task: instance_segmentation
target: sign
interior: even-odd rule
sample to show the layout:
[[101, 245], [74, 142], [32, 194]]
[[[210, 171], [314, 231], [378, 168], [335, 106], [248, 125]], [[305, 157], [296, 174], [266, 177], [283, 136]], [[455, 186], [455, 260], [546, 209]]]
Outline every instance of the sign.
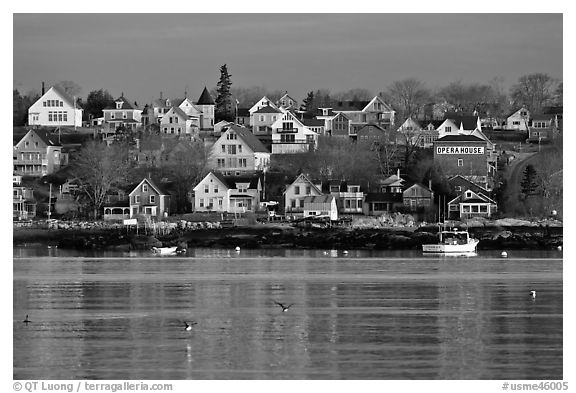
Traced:
[[436, 146], [436, 154], [469, 154], [484, 155], [484, 147], [460, 146], [448, 146], [444, 147]]
[[137, 219], [124, 219], [123, 222], [124, 225], [137, 225]]

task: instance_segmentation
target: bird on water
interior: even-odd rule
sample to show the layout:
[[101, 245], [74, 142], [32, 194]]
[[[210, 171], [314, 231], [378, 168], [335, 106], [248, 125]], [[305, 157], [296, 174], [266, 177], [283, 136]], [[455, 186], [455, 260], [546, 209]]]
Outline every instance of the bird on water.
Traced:
[[533, 298], [531, 299], [535, 299], [536, 297], [536, 292], [535, 290], [531, 290], [530, 292], [530, 296]]
[[293, 304], [291, 304], [287, 306], [283, 305], [282, 303], [276, 302], [274, 303], [278, 305], [282, 308], [282, 312], [287, 312], [288, 310]]
[[184, 321], [185, 327], [185, 331], [190, 331], [192, 330], [192, 326], [197, 325], [197, 322], [193, 322], [187, 323], [189, 322]]
[[31, 321], [30, 322], [29, 317], [27, 314], [24, 321], [21, 321], [26, 324], [30, 323]]

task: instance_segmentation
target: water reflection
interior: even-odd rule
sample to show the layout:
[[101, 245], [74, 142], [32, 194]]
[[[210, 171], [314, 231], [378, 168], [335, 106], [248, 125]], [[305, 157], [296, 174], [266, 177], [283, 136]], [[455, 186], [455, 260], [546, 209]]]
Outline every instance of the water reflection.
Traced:
[[[191, 250], [193, 258], [163, 258], [112, 256], [29, 258], [23, 250], [14, 262], [14, 379], [23, 379], [351, 379], [562, 379], [562, 261], [557, 259], [489, 258], [442, 260], [419, 258], [320, 257], [320, 253], [306, 256], [235, 255], [234, 250]], [[185, 319], [199, 322], [190, 332], [184, 330]], [[529, 288], [538, 288], [539, 296], [535, 301], [528, 296]], [[285, 313], [274, 302], [295, 304]], [[26, 327], [21, 321], [27, 313], [33, 321]]]

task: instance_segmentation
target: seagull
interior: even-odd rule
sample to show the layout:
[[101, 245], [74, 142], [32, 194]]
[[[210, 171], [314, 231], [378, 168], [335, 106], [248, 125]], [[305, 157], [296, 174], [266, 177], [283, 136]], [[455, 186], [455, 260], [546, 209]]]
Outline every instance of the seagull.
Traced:
[[27, 314], [24, 321], [21, 321], [26, 324], [26, 325], [31, 322], [28, 317], [28, 316]]
[[192, 330], [192, 326], [197, 325], [197, 322], [193, 322], [187, 323], [189, 322], [184, 321], [185, 327], [185, 331], [190, 331]]
[[530, 297], [531, 295], [534, 300], [536, 297], [536, 292], [535, 290], [531, 290], [530, 293]]
[[282, 308], [282, 312], [287, 312], [288, 310], [293, 304], [291, 304], [287, 306], [285, 306], [281, 303], [277, 302], [274, 303], [278, 305]]

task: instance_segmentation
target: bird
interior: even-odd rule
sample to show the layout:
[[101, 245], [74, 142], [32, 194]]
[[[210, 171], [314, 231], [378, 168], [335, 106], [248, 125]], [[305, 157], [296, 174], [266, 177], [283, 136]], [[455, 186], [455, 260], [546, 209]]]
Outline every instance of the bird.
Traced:
[[27, 314], [24, 321], [21, 321], [26, 324], [30, 323], [31, 321], [30, 322], [29, 318]]
[[536, 292], [535, 290], [531, 290], [530, 292], [530, 296], [533, 298], [531, 299], [535, 299], [536, 297]]
[[239, 246], [238, 245], [235, 249], [236, 252], [240, 252], [241, 250]]
[[287, 312], [288, 310], [293, 304], [291, 304], [287, 306], [285, 306], [281, 303], [277, 302], [274, 303], [278, 305], [282, 308], [282, 312]]
[[185, 331], [190, 331], [192, 330], [192, 326], [197, 325], [197, 322], [193, 322], [193, 321], [189, 323], [185, 321], [184, 320], [185, 327]]

